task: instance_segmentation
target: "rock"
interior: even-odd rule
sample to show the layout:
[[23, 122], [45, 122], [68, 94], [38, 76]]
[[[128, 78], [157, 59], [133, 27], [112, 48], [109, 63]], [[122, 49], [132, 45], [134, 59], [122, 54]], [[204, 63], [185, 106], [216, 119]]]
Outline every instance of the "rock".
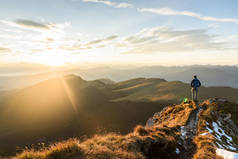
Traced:
[[149, 118], [146, 123], [146, 127], [150, 127], [154, 125], [154, 119], [153, 118]]
[[227, 102], [229, 101], [225, 98], [216, 98], [214, 99], [218, 102]]
[[154, 114], [153, 117], [149, 118], [146, 123], [146, 127], [150, 127], [154, 125], [155, 123], [159, 121], [159, 118], [158, 117], [160, 116], [160, 112], [158, 112]]
[[204, 105], [205, 104], [209, 105], [215, 102], [222, 102], [223, 103], [228, 102], [227, 98], [211, 98], [209, 99], [204, 101]]
[[46, 137], [44, 137], [39, 139], [36, 141], [39, 143], [46, 143], [47, 141]]
[[231, 114], [230, 113], [223, 119], [226, 121], [231, 118]]
[[153, 117], [157, 117], [160, 116], [160, 112], [158, 112], [154, 114]]

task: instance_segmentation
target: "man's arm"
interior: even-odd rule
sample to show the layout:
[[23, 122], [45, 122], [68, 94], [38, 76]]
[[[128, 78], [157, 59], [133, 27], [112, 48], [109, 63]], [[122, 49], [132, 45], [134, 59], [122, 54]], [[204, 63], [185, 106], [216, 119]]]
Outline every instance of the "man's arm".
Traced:
[[199, 82], [199, 86], [200, 88], [201, 84], [200, 80], [198, 80]]
[[192, 80], [190, 85], [191, 85], [192, 88], [193, 86], [193, 84], [194, 80]]

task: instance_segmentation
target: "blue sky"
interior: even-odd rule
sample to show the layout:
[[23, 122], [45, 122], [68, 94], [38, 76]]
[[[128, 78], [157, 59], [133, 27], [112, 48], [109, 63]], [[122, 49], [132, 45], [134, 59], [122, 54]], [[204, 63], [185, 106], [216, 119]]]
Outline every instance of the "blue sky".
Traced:
[[238, 65], [238, 56], [237, 50], [238, 38], [238, 15], [236, 11], [238, 10], [238, 1], [232, 0], [200, 0], [200, 1], [188, 0], [92, 0], [0, 0], [0, 63], [7, 63], [22, 62], [37, 63], [51, 65], [61, 65], [67, 63], [127, 63], [170, 65], [209, 64], [224, 65]]

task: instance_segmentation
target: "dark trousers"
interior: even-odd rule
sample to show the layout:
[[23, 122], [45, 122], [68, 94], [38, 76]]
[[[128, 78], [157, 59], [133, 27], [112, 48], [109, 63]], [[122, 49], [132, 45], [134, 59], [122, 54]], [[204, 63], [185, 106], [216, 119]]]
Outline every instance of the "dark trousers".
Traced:
[[192, 95], [192, 99], [193, 101], [197, 101], [198, 92], [198, 88], [193, 87], [191, 90]]

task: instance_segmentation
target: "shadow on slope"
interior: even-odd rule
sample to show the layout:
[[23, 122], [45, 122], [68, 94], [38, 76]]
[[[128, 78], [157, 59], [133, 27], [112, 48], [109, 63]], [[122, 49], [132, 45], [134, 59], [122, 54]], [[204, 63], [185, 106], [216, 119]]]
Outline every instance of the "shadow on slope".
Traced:
[[[13, 154], [16, 152], [20, 152], [23, 147], [42, 142], [48, 144], [52, 142], [59, 141], [72, 137], [76, 137], [84, 135], [92, 135], [98, 132], [118, 132], [125, 134], [131, 131], [137, 124], [144, 124], [147, 119], [153, 114], [163, 109], [165, 105], [180, 103], [183, 98], [190, 96], [190, 86], [181, 82], [166, 82], [165, 80], [153, 78], [150, 79], [140, 78], [117, 83], [110, 82], [103, 80], [86, 81], [74, 75], [69, 75], [61, 78], [52, 79], [13, 93], [0, 102], [1, 107], [0, 112], [0, 154], [5, 155]], [[214, 95], [228, 97], [232, 100], [238, 99], [238, 92], [236, 89], [219, 87], [209, 88], [202, 87], [200, 90], [200, 95], [202, 99]], [[177, 118], [175, 122], [181, 119]]]
[[160, 110], [169, 103], [163, 102], [133, 102], [127, 101], [115, 102], [111, 102], [111, 99], [121, 95], [117, 93], [114, 93], [108, 85], [100, 81], [86, 81], [74, 75], [70, 75], [39, 83], [39, 84], [13, 93], [0, 102], [1, 103], [0, 116], [0, 151], [1, 155], [6, 155], [13, 154], [16, 152], [20, 152], [23, 147], [42, 142], [46, 144], [55, 141], [63, 140], [72, 137], [86, 135], [92, 135], [101, 131], [127, 133], [135, 127], [139, 123], [143, 124], [153, 112]]

